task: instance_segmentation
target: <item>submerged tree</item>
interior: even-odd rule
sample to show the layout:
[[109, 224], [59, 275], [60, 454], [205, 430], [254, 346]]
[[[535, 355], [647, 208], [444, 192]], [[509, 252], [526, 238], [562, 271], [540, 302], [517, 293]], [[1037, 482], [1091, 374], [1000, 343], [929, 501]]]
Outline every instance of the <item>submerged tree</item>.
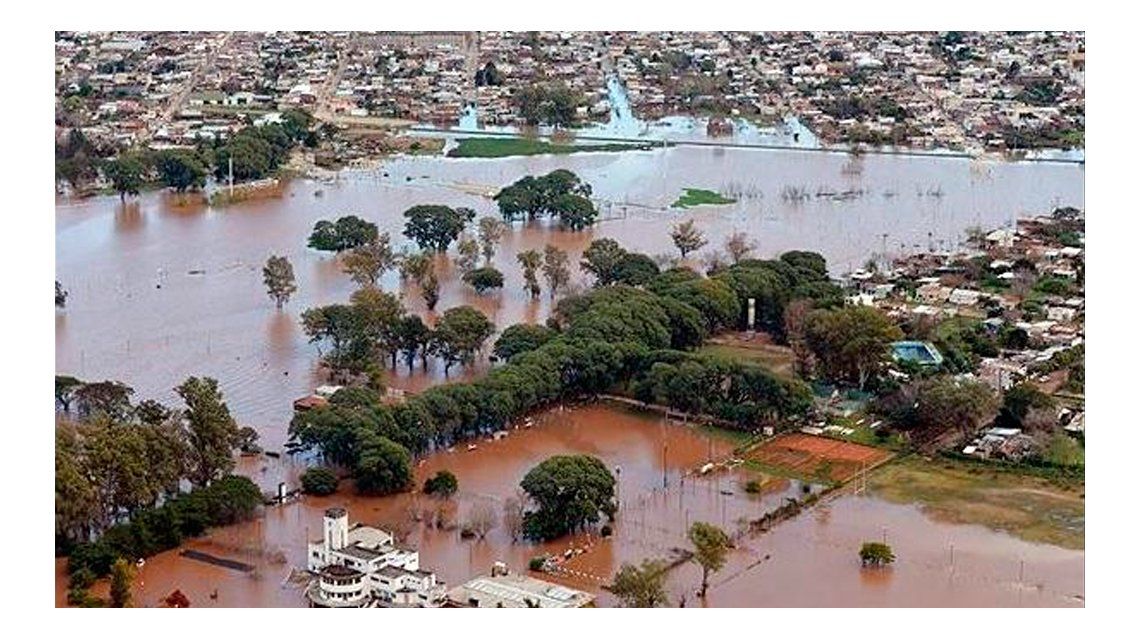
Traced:
[[432, 333], [432, 349], [444, 362], [445, 376], [454, 364], [459, 363], [471, 365], [486, 341], [494, 332], [495, 326], [484, 314], [470, 306], [461, 306], [446, 310]]
[[306, 494], [321, 496], [331, 495], [336, 492], [339, 482], [335, 472], [331, 468], [318, 466], [307, 469], [300, 477], [302, 489]]
[[709, 575], [718, 571], [723, 567], [726, 561], [728, 552], [732, 544], [727, 534], [722, 530], [714, 525], [703, 522], [696, 522], [689, 528], [688, 537], [694, 548], [694, 561], [702, 568], [702, 580], [700, 592], [700, 596], [704, 597], [707, 593]]
[[559, 290], [569, 283], [570, 275], [568, 254], [554, 245], [547, 244], [545, 248], [542, 271], [547, 283], [552, 300]]
[[439, 282], [437, 277], [433, 271], [429, 271], [420, 283], [421, 291], [425, 304], [429, 310], [434, 310], [439, 300]]
[[457, 250], [459, 254], [455, 261], [456, 266], [461, 274], [465, 275], [476, 269], [478, 265], [480, 248], [478, 241], [474, 238], [465, 234], [459, 238], [457, 245]]
[[357, 489], [360, 493], [370, 495], [385, 495], [402, 491], [407, 489], [412, 480], [411, 461], [409, 452], [405, 447], [382, 436], [370, 434], [360, 437], [360, 454], [354, 468], [354, 474]]
[[362, 287], [375, 286], [384, 273], [396, 265], [396, 257], [391, 248], [389, 234], [383, 233], [373, 240], [353, 248], [346, 253], [342, 259], [342, 270], [358, 285]]
[[105, 164], [103, 169], [106, 177], [111, 182], [114, 189], [120, 196], [122, 202], [127, 195], [137, 196], [144, 183], [144, 176], [147, 171], [147, 165], [138, 154], [125, 154]]
[[503, 273], [492, 267], [482, 267], [468, 272], [463, 275], [463, 281], [473, 287], [477, 293], [482, 294], [491, 289], [502, 288], [504, 281]]
[[292, 265], [286, 257], [273, 255], [268, 258], [263, 270], [263, 277], [268, 295], [275, 301], [277, 309], [281, 309], [297, 289]]
[[457, 492], [459, 487], [457, 478], [451, 471], [444, 469], [439, 471], [433, 476], [425, 481], [423, 488], [423, 492], [428, 495], [435, 496], [444, 499], [449, 499]]
[[515, 495], [507, 497], [503, 505], [503, 523], [512, 538], [512, 542], [517, 542], [523, 537], [524, 533], [525, 514], [527, 501], [526, 494], [521, 488], [516, 489]]
[[587, 525], [598, 522], [602, 514], [611, 518], [618, 508], [614, 499], [615, 478], [608, 468], [597, 458], [589, 455], [558, 455], [547, 459], [529, 471], [520, 485], [539, 509], [525, 513], [524, 528], [526, 536], [534, 540], [550, 540], [578, 530]]
[[165, 186], [172, 188], [178, 193], [182, 193], [188, 190], [198, 189], [204, 186], [207, 173], [206, 167], [195, 153], [183, 150], [169, 150], [161, 153], [158, 157], [157, 166], [160, 178]]
[[478, 236], [481, 249], [486, 264], [490, 265], [498, 246], [506, 232], [507, 227], [503, 221], [498, 218], [491, 216], [487, 216], [479, 219], [478, 224]]
[[667, 604], [667, 596], [664, 583], [666, 575], [664, 563], [659, 560], [645, 559], [639, 566], [628, 563], [624, 563], [616, 574], [610, 590], [626, 608], [653, 608]]
[[451, 243], [455, 241], [468, 223], [474, 219], [475, 213], [472, 209], [462, 207], [454, 209], [443, 205], [418, 205], [410, 208], [403, 214], [406, 219], [404, 235], [417, 243], [422, 250], [440, 253], [445, 252]]
[[746, 232], [738, 231], [731, 234], [725, 241], [724, 247], [733, 264], [737, 263], [751, 256], [752, 252], [756, 250], [756, 243], [750, 238]]
[[523, 270], [524, 284], [525, 290], [529, 293], [532, 298], [536, 298], [540, 295], [541, 291], [538, 281], [538, 271], [542, 268], [543, 262], [543, 256], [539, 251], [531, 249], [517, 254], [517, 259]]
[[475, 534], [480, 540], [484, 539], [491, 530], [495, 528], [497, 519], [495, 510], [491, 503], [486, 500], [481, 500], [472, 507], [465, 526], [468, 530]]
[[894, 563], [895, 557], [890, 546], [885, 543], [879, 542], [864, 542], [859, 552], [861, 562], [863, 567], [881, 567]]
[[706, 245], [707, 241], [701, 231], [697, 229], [693, 220], [688, 220], [675, 225], [672, 229], [670, 234], [674, 244], [680, 252], [683, 260], [690, 252], [698, 250]]
[[346, 215], [334, 221], [320, 220], [315, 224], [313, 230], [308, 239], [307, 246], [320, 251], [327, 251], [340, 252], [355, 248], [378, 240], [379, 234], [377, 225], [354, 215]]

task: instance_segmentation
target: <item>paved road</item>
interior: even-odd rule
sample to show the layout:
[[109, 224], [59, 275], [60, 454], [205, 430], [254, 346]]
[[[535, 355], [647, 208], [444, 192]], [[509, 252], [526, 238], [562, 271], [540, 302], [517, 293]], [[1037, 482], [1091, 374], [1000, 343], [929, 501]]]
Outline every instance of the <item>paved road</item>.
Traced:
[[207, 54], [171, 99], [166, 109], [155, 123], [149, 128], [149, 135], [151, 136], [174, 118], [183, 108], [194, 87], [201, 77], [213, 64], [218, 53], [228, 45], [233, 32], [224, 32], [221, 37], [221, 41], [211, 50]]

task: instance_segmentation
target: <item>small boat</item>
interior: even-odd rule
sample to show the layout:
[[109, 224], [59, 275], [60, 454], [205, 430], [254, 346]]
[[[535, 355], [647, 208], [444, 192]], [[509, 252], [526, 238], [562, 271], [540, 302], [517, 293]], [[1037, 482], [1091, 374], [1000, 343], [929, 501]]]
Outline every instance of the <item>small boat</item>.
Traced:
[[478, 448], [476, 444], [469, 444], [467, 447], [467, 451], [473, 451], [477, 449]]

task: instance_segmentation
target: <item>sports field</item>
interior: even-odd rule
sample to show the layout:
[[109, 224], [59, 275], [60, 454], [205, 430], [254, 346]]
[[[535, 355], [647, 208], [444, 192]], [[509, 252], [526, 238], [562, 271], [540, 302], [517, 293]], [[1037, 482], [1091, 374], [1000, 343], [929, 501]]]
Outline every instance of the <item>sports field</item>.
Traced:
[[873, 468], [891, 458], [892, 452], [854, 443], [800, 433], [793, 433], [780, 436], [761, 445], [747, 454], [748, 459], [777, 474], [784, 473], [797, 477], [823, 480], [833, 483], [845, 483], [863, 471]]

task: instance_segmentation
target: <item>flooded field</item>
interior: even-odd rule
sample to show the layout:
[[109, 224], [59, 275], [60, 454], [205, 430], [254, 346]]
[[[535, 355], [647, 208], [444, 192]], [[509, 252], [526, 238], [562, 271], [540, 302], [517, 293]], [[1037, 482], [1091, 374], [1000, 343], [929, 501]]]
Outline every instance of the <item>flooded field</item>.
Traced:
[[[670, 557], [676, 547], [684, 547], [687, 524], [699, 520], [715, 523], [731, 533], [804, 491], [798, 481], [767, 477], [761, 495], [745, 494], [742, 485], [760, 475], [742, 468], [703, 476], [690, 474], [708, 460], [727, 457], [733, 445], [689, 426], [665, 423], [659, 416], [596, 405], [554, 410], [539, 417], [533, 428], [514, 431], [504, 439], [429, 457], [416, 469], [417, 483], [445, 467], [458, 475], [460, 490], [450, 507], [452, 521], [460, 524], [475, 505], [491, 504], [498, 515], [528, 469], [550, 455], [583, 452], [600, 457], [617, 474], [619, 507], [613, 538], [602, 540], [585, 534], [543, 545], [513, 543], [501, 521], [484, 540], [460, 540], [458, 529], [440, 530], [415, 521], [412, 514], [440, 508], [441, 502], [412, 493], [382, 498], [360, 498], [344, 485], [340, 494], [267, 509], [263, 519], [214, 531], [186, 547], [256, 566], [252, 574], [218, 567], [167, 552], [147, 560], [136, 579], [135, 597], [139, 606], [153, 606], [177, 588], [196, 606], [303, 606], [301, 589], [287, 583], [291, 568], [304, 566], [306, 539], [320, 537], [322, 512], [329, 506], [346, 505], [352, 520], [393, 529], [421, 552], [421, 564], [436, 571], [449, 584], [459, 584], [501, 560], [520, 571], [533, 556], [586, 550], [565, 563], [566, 572], [543, 577], [599, 594], [599, 605], [614, 605], [613, 597], [599, 588], [623, 562]], [[877, 606], [1051, 606], [1080, 605], [1083, 594], [1083, 552], [1026, 543], [982, 527], [940, 524], [926, 518], [916, 507], [849, 495], [821, 505], [757, 538], [744, 536], [725, 569], [714, 576], [707, 606]], [[856, 553], [861, 542], [886, 537], [900, 559], [892, 569], [861, 571]], [[694, 595], [700, 572], [691, 562], [673, 569], [668, 580], [672, 604], [701, 605]], [[63, 561], [57, 562], [57, 604], [63, 604], [67, 589]]]
[[[945, 524], [928, 519], [915, 505], [897, 505], [872, 497], [844, 495], [780, 525], [758, 540], [744, 543], [730, 558], [727, 566], [712, 579], [706, 605], [718, 607], [765, 606], [892, 607], [1058, 607], [1084, 606], [1084, 552], [1025, 542], [980, 526]], [[887, 569], [862, 570], [857, 553], [863, 541], [887, 541], [898, 559]], [[677, 568], [669, 580], [674, 594], [688, 587], [688, 602], [697, 604], [693, 591], [700, 581], [699, 568], [690, 563]]]
[[[569, 251], [574, 262], [593, 238], [613, 237], [631, 249], [653, 254], [675, 254], [668, 235], [671, 223], [690, 216], [709, 237], [711, 249], [733, 231], [745, 230], [758, 241], [760, 256], [770, 256], [789, 249], [814, 249], [825, 255], [835, 273], [859, 266], [876, 252], [896, 253], [956, 245], [970, 226], [992, 227], [1010, 223], [1019, 215], [1042, 212], [1061, 205], [1084, 206], [1083, 165], [975, 162], [962, 159], [840, 155], [793, 151], [676, 147], [663, 150], [478, 160], [425, 157], [392, 159], [375, 170], [342, 172], [333, 184], [302, 180], [289, 184], [283, 197], [243, 203], [216, 210], [202, 205], [181, 206], [166, 194], [152, 193], [122, 205], [116, 196], [56, 203], [56, 276], [71, 293], [66, 309], [56, 313], [56, 371], [90, 379], [115, 378], [136, 388], [136, 399], [175, 400], [171, 389], [190, 374], [216, 377], [237, 420], [258, 429], [267, 448], [278, 448], [284, 440], [292, 401], [321, 382], [313, 366], [318, 355], [297, 324], [301, 311], [311, 306], [345, 301], [354, 287], [333, 258], [304, 248], [314, 221], [355, 212], [375, 222], [402, 245], [402, 211], [415, 204], [436, 203], [472, 207], [481, 214], [496, 214], [494, 203], [484, 195], [523, 176], [569, 167], [593, 185], [604, 221], [580, 234], [520, 224], [506, 238], [494, 261], [507, 278], [503, 291], [480, 297], [459, 281], [446, 261], [436, 267], [444, 278], [438, 310], [469, 303], [485, 311], [500, 328], [519, 321], [540, 322], [550, 310], [547, 296], [532, 302], [524, 292], [515, 253], [551, 242]], [[300, 290], [282, 313], [276, 311], [264, 291], [260, 269], [272, 253], [287, 256], [293, 262]], [[686, 187], [713, 189], [738, 199], [736, 204], [678, 211], [667, 208]], [[443, 379], [442, 366], [410, 374], [403, 368], [391, 375], [390, 385], [413, 391]], [[403, 291], [408, 309], [423, 311], [419, 292]], [[393, 273], [382, 282], [389, 291], [401, 287]]]

